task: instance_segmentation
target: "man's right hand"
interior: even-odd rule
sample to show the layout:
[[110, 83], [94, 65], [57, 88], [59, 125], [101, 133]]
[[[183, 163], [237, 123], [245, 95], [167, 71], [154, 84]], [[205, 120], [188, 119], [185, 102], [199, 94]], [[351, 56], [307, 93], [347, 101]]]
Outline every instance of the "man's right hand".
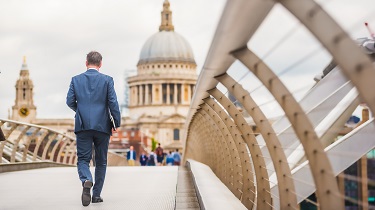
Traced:
[[117, 128], [116, 131], [113, 127], [112, 130], [112, 135], [116, 133], [117, 133]]

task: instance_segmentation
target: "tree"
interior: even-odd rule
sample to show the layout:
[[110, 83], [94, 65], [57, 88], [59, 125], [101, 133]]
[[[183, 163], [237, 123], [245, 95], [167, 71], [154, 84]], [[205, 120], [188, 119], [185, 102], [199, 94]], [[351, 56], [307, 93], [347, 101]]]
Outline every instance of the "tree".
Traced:
[[156, 147], [157, 147], [158, 141], [153, 138], [151, 138], [151, 150], [154, 151], [155, 151]]

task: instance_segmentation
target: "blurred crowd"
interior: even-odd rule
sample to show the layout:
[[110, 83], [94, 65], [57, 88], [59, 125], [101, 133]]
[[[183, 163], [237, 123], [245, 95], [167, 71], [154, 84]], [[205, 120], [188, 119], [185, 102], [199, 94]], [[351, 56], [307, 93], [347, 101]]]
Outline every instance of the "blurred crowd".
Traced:
[[136, 165], [136, 161], [139, 161], [140, 165], [143, 166], [179, 166], [181, 163], [181, 155], [178, 149], [174, 151], [167, 151], [169, 152], [164, 151], [159, 142], [157, 149], [153, 150], [148, 154], [147, 155], [144, 151], [137, 159], [137, 154], [134, 150], [133, 146], [130, 146], [130, 150], [127, 153], [127, 157], [128, 165], [130, 166], [134, 166]]

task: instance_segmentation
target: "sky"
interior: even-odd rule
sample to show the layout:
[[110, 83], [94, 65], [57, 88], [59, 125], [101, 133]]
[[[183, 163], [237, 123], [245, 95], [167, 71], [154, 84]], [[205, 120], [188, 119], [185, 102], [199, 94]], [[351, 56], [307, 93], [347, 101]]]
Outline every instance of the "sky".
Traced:
[[[0, 2], [0, 118], [7, 118], [9, 109], [14, 105], [15, 95], [15, 84], [18, 78], [24, 56], [26, 56], [31, 78], [34, 83], [34, 102], [37, 107], [37, 118], [73, 118], [74, 114], [65, 104], [66, 95], [70, 81], [72, 77], [85, 71], [85, 55], [92, 50], [98, 50], [103, 56], [103, 65], [100, 71], [113, 77], [115, 81], [115, 87], [120, 105], [124, 103], [124, 75], [127, 70], [135, 70], [142, 47], [146, 40], [158, 31], [163, 0], [125, 0], [121, 1], [113, 0], [14, 0]], [[292, 55], [295, 59], [305, 54], [319, 45], [302, 26], [287, 39], [281, 39], [297, 22], [283, 7], [277, 6], [271, 13], [259, 30], [249, 42], [249, 46], [262, 57], [271, 49], [272, 53], [265, 59], [270, 66], [280, 71], [290, 66], [292, 62], [287, 58]], [[208, 51], [226, 1], [222, 0], [170, 0], [175, 31], [183, 36], [191, 45], [197, 65], [197, 74], [202, 67]], [[322, 5], [348, 32], [353, 37], [365, 37], [369, 35], [366, 29], [362, 26], [364, 21], [369, 21], [375, 30], [375, 0], [334, 0], [328, 1], [320, 0]], [[305, 67], [298, 71], [290, 70], [283, 78], [289, 84], [292, 91], [300, 88], [308, 81], [313, 82], [312, 77], [322, 70], [330, 59], [329, 55], [322, 49], [317, 55], [305, 62]], [[243, 67], [236, 62], [231, 68], [235, 75], [239, 76]], [[251, 79], [249, 75], [245, 75], [243, 82]]]

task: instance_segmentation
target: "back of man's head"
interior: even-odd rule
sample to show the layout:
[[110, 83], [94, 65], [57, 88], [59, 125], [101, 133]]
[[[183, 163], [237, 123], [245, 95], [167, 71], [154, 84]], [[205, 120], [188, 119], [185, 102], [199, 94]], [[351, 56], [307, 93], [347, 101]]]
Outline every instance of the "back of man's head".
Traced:
[[92, 65], [99, 66], [101, 64], [102, 58], [101, 54], [99, 52], [95, 51], [92, 51], [87, 54], [87, 63], [88, 65]]

